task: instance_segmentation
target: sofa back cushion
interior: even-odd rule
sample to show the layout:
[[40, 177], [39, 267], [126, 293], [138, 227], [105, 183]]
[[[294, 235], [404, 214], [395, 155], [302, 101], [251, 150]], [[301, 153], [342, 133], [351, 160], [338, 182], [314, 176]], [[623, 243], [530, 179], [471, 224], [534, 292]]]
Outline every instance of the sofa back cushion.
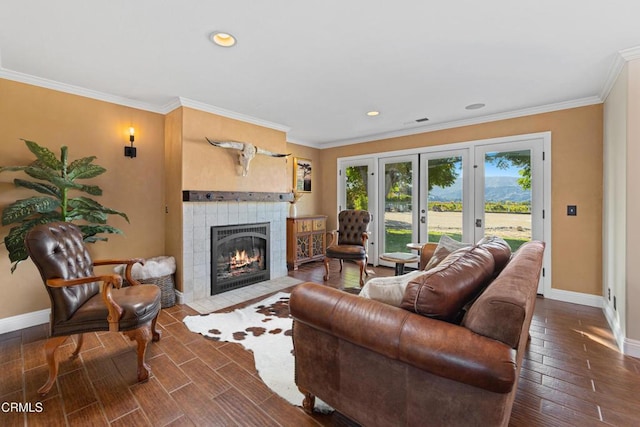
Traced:
[[474, 297], [492, 276], [494, 269], [494, 259], [490, 252], [480, 247], [474, 246], [456, 250], [449, 255], [437, 266], [411, 281], [406, 287], [402, 302], [401, 307], [425, 316], [452, 322], [456, 320], [463, 306]]
[[463, 326], [478, 334], [500, 341], [516, 349], [518, 345], [527, 313], [531, 316], [532, 306], [535, 300], [542, 262], [545, 243], [534, 241], [525, 244], [518, 249], [511, 260], [501, 273], [476, 300], [467, 312], [462, 322]]
[[512, 255], [510, 246], [508, 244], [505, 240], [497, 236], [485, 236], [476, 244], [479, 246], [489, 251], [494, 258], [495, 266], [494, 276], [497, 276], [508, 263]]

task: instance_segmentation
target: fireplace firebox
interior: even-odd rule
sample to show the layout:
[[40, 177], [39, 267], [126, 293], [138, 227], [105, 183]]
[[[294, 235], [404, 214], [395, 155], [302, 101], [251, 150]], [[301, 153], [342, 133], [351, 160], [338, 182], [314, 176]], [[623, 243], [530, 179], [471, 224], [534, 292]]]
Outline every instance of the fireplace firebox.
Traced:
[[239, 288], [270, 279], [269, 258], [270, 250], [269, 243], [270, 223], [248, 224], [220, 226], [211, 226], [211, 295], [217, 294]]

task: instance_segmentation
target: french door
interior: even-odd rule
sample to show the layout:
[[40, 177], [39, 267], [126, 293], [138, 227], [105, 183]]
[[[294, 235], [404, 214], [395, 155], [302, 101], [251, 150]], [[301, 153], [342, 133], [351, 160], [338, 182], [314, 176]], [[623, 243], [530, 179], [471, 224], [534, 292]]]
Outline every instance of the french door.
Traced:
[[[339, 196], [338, 211], [350, 209], [368, 210], [372, 215], [372, 220], [369, 227], [370, 232], [376, 229], [376, 223], [377, 217], [376, 213], [377, 195], [375, 177], [375, 163], [373, 158], [366, 158], [341, 162], [339, 169]], [[368, 247], [369, 261], [377, 263], [378, 252], [375, 242], [375, 236], [373, 232], [368, 241]]]
[[[369, 209], [374, 215], [374, 222], [370, 228], [372, 236], [369, 261], [377, 265], [381, 254], [392, 252], [410, 252], [406, 243], [437, 242], [443, 234], [460, 241], [474, 243], [486, 235], [496, 235], [506, 240], [515, 252], [525, 241], [536, 240], [550, 241], [550, 222], [544, 211], [549, 215], [550, 185], [550, 165], [544, 161], [544, 152], [549, 150], [550, 134], [537, 134], [529, 137], [525, 136], [457, 144], [394, 156], [383, 154], [366, 159], [340, 160], [341, 186], [339, 202], [340, 209], [351, 208]], [[542, 280], [538, 292], [544, 293]], [[548, 271], [549, 263], [544, 261]]]
[[543, 146], [534, 140], [502, 144], [489, 144], [475, 147], [475, 192], [474, 240], [476, 241], [487, 235], [496, 235], [506, 240], [514, 252], [526, 241], [544, 239], [543, 213]]
[[[408, 252], [406, 244], [418, 241], [418, 216], [416, 207], [418, 206], [418, 159], [416, 155], [383, 158], [379, 160], [379, 178], [378, 187], [380, 191], [379, 210], [381, 217], [378, 228], [379, 255], [383, 253]], [[390, 266], [390, 263], [378, 260], [380, 264]]]

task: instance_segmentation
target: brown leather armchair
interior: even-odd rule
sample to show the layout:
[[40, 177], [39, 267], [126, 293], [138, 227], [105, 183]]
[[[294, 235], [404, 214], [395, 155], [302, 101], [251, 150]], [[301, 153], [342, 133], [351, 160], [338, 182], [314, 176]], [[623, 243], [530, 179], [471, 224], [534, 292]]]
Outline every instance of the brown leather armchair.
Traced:
[[[71, 357], [78, 357], [83, 341], [83, 333], [101, 331], [120, 331], [137, 343], [138, 381], [143, 382], [149, 379], [150, 370], [144, 359], [148, 342], [160, 340], [160, 334], [156, 329], [156, 322], [161, 306], [161, 293], [156, 285], [142, 285], [131, 277], [131, 267], [141, 259], [92, 261], [83, 241], [82, 233], [77, 226], [62, 221], [33, 227], [24, 238], [29, 256], [38, 268], [51, 300], [50, 337], [44, 346], [49, 370], [48, 381], [37, 391], [44, 396], [49, 392], [57, 378], [58, 364], [54, 352], [72, 334], [79, 334], [76, 348]], [[94, 275], [93, 266], [126, 263], [125, 277], [132, 286], [121, 288], [122, 277], [116, 274]]]
[[350, 260], [356, 262], [360, 268], [360, 286], [364, 285], [363, 273], [367, 275], [366, 266], [368, 261], [367, 246], [368, 235], [367, 230], [371, 219], [371, 215], [368, 211], [362, 210], [344, 210], [340, 212], [338, 217], [339, 229], [330, 233], [330, 239], [327, 246], [324, 261], [326, 275], [322, 278], [327, 281], [329, 277], [329, 263], [330, 259], [340, 259], [340, 272], [342, 272], [343, 260]]

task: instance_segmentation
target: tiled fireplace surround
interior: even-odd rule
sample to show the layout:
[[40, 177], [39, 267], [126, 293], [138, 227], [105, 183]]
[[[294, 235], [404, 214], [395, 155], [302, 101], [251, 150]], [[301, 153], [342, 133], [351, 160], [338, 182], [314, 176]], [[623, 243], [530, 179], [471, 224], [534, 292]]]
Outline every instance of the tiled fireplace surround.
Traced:
[[[242, 291], [243, 288], [213, 296], [210, 295], [211, 291], [211, 232], [210, 227], [215, 226], [230, 225], [266, 222], [270, 222], [270, 264], [271, 280], [287, 276], [286, 257], [286, 219], [289, 206], [288, 202], [222, 201], [208, 201], [206, 202], [183, 202], [183, 250], [182, 275], [183, 291], [178, 295], [180, 303], [191, 303], [204, 299], [224, 299], [226, 294], [233, 292]], [[256, 284], [248, 287], [264, 285]], [[265, 289], [265, 294], [270, 290]]]

